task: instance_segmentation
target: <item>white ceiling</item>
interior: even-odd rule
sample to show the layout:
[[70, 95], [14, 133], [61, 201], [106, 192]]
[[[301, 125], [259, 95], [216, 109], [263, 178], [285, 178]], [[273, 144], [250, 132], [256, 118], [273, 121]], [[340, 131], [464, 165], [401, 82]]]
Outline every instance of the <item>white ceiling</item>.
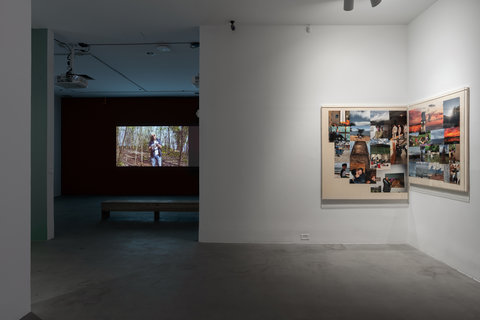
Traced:
[[[89, 81], [89, 89], [56, 90], [57, 94], [77, 96], [174, 95], [193, 95], [198, 91], [191, 83], [192, 76], [198, 73], [199, 49], [191, 49], [188, 43], [199, 41], [199, 25], [224, 25], [229, 28], [229, 20], [235, 20], [238, 28], [244, 25], [401, 25], [409, 23], [437, 0], [383, 0], [381, 4], [375, 8], [371, 8], [369, 0], [355, 0], [355, 9], [350, 12], [343, 11], [343, 0], [337, 0], [146, 0], [125, 1], [103, 0], [89, 1], [71, 0], [32, 0], [32, 27], [37, 28], [48, 28], [54, 31], [56, 39], [72, 43], [84, 42], [92, 45], [90, 51], [93, 55], [76, 56], [74, 73], [88, 74], [97, 80]], [[110, 44], [165, 43], [166, 42], [185, 42], [186, 44], [171, 45], [172, 52], [147, 56], [146, 51], [155, 51], [155, 45], [102, 45]], [[66, 62], [65, 49], [56, 47], [55, 74], [65, 72]], [[109, 67], [102, 63], [98, 59], [106, 63]]]

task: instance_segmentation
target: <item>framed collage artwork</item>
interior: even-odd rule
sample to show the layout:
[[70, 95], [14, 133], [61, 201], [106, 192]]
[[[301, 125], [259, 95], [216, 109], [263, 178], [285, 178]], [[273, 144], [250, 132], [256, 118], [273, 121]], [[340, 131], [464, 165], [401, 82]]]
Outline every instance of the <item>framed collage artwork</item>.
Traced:
[[469, 189], [469, 150], [468, 124], [469, 102], [469, 88], [461, 90], [409, 106], [409, 178], [411, 184], [467, 193]]
[[387, 202], [408, 202], [408, 192], [410, 184], [434, 190], [439, 189], [464, 194], [469, 192], [469, 88], [457, 91], [405, 107], [322, 107], [321, 112], [322, 138], [321, 155], [322, 179], [322, 200], [346, 201], [351, 200], [387, 200]]
[[397, 200], [404, 201], [408, 200], [408, 118], [407, 107], [322, 107], [322, 199], [327, 200]]

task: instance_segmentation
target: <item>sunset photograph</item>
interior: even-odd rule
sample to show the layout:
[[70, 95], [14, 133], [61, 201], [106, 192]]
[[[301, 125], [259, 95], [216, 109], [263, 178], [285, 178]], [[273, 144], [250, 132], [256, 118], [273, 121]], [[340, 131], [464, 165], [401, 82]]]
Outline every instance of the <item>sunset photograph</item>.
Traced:
[[409, 133], [418, 132], [421, 130], [421, 122], [422, 118], [421, 117], [423, 110], [424, 109], [411, 109], [413, 110], [409, 110]]
[[447, 144], [459, 144], [460, 142], [460, 129], [459, 127], [455, 127], [453, 128], [446, 128], [444, 134], [444, 143]]

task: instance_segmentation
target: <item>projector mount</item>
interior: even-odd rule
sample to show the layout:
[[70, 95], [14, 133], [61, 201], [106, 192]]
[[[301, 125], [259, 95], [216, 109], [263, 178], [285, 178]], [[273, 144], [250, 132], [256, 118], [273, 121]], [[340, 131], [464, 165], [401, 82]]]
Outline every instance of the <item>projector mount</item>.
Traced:
[[[67, 64], [67, 69], [65, 74], [58, 75], [56, 79], [56, 85], [66, 88], [85, 88], [89, 85], [87, 80], [95, 80], [88, 75], [84, 74], [75, 74], [73, 70], [74, 68], [74, 62], [75, 54], [80, 55], [84, 55], [89, 54], [89, 45], [84, 43], [72, 44], [56, 40], [59, 45], [64, 48], [68, 51], [66, 60]], [[79, 48], [76, 48], [77, 45]]]

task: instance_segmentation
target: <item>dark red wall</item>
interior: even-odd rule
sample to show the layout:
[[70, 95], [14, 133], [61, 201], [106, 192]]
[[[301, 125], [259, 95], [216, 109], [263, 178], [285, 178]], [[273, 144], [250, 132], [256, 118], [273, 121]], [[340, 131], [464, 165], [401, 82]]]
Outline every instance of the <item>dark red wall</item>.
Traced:
[[116, 126], [129, 125], [157, 126], [164, 125], [181, 125], [198, 126], [198, 118], [196, 114], [198, 107], [198, 98], [62, 98], [62, 195], [81, 194], [136, 195], [199, 195], [199, 167], [129, 168], [117, 168], [115, 164], [115, 150], [116, 144], [115, 130]]

